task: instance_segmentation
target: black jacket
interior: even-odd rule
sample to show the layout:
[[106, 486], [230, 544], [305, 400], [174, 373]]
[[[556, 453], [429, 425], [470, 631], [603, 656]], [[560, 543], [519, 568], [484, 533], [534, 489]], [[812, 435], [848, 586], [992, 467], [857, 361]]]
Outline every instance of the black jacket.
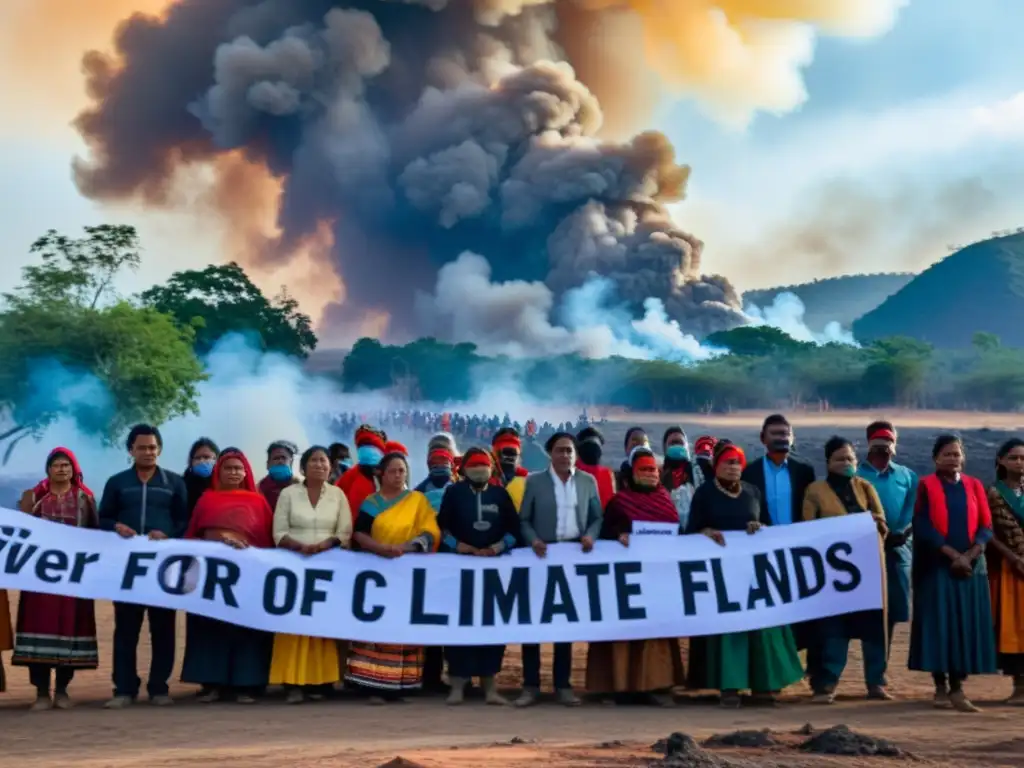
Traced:
[[[815, 471], [812, 465], [791, 455], [787, 458], [791, 484], [792, 506], [792, 521], [796, 522], [802, 519], [802, 506], [807, 487], [815, 481]], [[762, 511], [761, 519], [766, 522], [771, 520], [768, 508], [764, 468], [765, 457], [761, 457], [749, 463], [742, 473], [742, 480], [756, 487], [760, 493], [760, 500]]]
[[117, 522], [126, 525], [142, 536], [154, 531], [159, 531], [171, 538], [183, 537], [189, 522], [188, 494], [184, 481], [180, 475], [158, 467], [152, 478], [144, 484], [133, 467], [111, 477], [105, 485], [98, 511], [100, 529], [113, 531]]

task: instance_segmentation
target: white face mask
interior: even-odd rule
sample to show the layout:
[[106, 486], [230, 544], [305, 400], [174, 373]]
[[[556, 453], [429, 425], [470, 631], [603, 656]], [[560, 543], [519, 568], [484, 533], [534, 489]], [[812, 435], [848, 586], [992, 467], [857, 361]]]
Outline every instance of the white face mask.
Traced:
[[474, 467], [464, 470], [464, 474], [469, 481], [471, 483], [478, 486], [485, 485], [489, 480], [491, 476], [491, 472], [490, 468], [484, 467]]

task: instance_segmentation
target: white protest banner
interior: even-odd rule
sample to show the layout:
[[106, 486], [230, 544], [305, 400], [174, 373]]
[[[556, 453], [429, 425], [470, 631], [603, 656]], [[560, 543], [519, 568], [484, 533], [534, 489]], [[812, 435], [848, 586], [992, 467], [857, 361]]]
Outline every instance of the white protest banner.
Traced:
[[633, 521], [632, 526], [632, 535], [661, 535], [674, 536], [680, 533], [680, 527], [678, 523], [655, 522], [643, 521]]
[[758, 629], [882, 607], [881, 551], [871, 515], [855, 515], [761, 530], [755, 534], [727, 533], [724, 548], [703, 536], [640, 536], [628, 545], [602, 541], [588, 554], [578, 544], [553, 544], [543, 560], [526, 548], [493, 558], [446, 554], [409, 554], [390, 560], [367, 554], [335, 550], [307, 558], [285, 550], [236, 550], [224, 544], [204, 541], [124, 539], [113, 533], [73, 528], [0, 508], [0, 587], [178, 609], [268, 631], [363, 641], [418, 645], [457, 645], [618, 640], [691, 636]]

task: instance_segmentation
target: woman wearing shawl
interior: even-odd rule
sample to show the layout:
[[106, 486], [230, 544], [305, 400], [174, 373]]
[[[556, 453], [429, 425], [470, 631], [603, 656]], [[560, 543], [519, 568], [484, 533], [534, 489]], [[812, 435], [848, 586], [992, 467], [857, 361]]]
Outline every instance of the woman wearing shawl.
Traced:
[[996, 467], [996, 482], [988, 490], [988, 500], [992, 515], [994, 537], [986, 551], [995, 633], [998, 666], [1004, 675], [1011, 676], [1013, 681], [1013, 693], [1006, 702], [1013, 705], [1024, 705], [1024, 440], [1014, 438], [1004, 443], [997, 452]]
[[[722, 707], [737, 708], [741, 705], [740, 691], [750, 690], [756, 699], [773, 703], [778, 692], [803, 678], [803, 672], [792, 633], [788, 625], [754, 631], [695, 637], [690, 640], [689, 683], [691, 688], [720, 690]], [[770, 522], [762, 518], [759, 490], [740, 479], [747, 460], [742, 450], [724, 439], [716, 444], [712, 464], [714, 478], [698, 487], [693, 499], [687, 533], [705, 535], [721, 546], [727, 546], [722, 532], [741, 531], [753, 535]]]
[[209, 438], [201, 437], [192, 444], [189, 453], [188, 467], [183, 474], [188, 496], [188, 510], [190, 517], [194, 510], [200, 496], [211, 487], [213, 471], [219, 452], [217, 445]]
[[616, 492], [616, 482], [615, 473], [609, 468], [601, 465], [604, 443], [604, 438], [602, 433], [594, 427], [586, 427], [577, 434], [578, 456], [576, 468], [594, 477], [597, 482], [598, 491], [602, 509], [606, 509], [608, 504]]
[[[649, 639], [642, 640], [590, 643], [587, 660], [586, 687], [589, 692], [605, 696], [607, 703], [613, 703], [616, 697], [633, 695], [643, 699], [647, 703], [670, 707], [673, 703], [672, 687], [686, 683], [678, 639]], [[679, 516], [668, 491], [661, 485], [657, 460], [649, 448], [637, 447], [629, 455], [630, 475], [626, 484], [611, 499], [604, 514], [601, 539], [614, 540], [628, 547], [635, 522], [667, 523], [679, 527]]]
[[956, 435], [940, 435], [933, 448], [936, 473], [920, 478], [913, 524], [912, 598], [913, 602], [909, 669], [931, 672], [935, 686], [934, 706], [968, 712], [979, 711], [965, 695], [961, 684], [969, 674], [994, 674], [997, 669], [990, 594], [984, 550], [993, 535], [993, 522], [986, 492], [980, 480], [961, 474], [964, 461], [963, 445]]
[[[463, 474], [466, 479], [454, 484], [444, 495], [437, 521], [442, 534], [446, 550], [461, 555], [494, 557], [516, 547], [520, 537], [520, 519], [514, 502], [506, 489], [492, 482], [493, 457], [481, 448], [473, 447], [466, 452], [463, 463]], [[454, 706], [463, 703], [465, 686], [474, 677], [479, 677], [487, 705], [504, 705], [508, 703], [497, 691], [496, 676], [500, 670], [506, 645], [466, 646], [446, 646], [444, 653], [448, 663], [450, 692], [447, 703]]]
[[386, 435], [368, 424], [364, 424], [356, 429], [354, 437], [357, 464], [346, 471], [336, 483], [346, 496], [353, 517], [351, 522], [354, 524], [362, 504], [367, 498], [378, 491], [377, 468], [385, 453]]
[[[32, 710], [67, 709], [73, 705], [66, 691], [76, 671], [98, 667], [98, 649], [93, 601], [64, 596], [24, 592], [20, 595], [12, 665], [29, 667], [30, 681], [38, 694]], [[98, 528], [95, 497], [84, 483], [80, 467], [73, 453], [65, 448], [55, 448], [46, 459], [46, 478], [22, 496], [19, 507], [22, 511], [45, 520], [81, 528]], [[54, 686], [51, 700], [51, 681]]]
[[663, 437], [663, 449], [665, 457], [661, 473], [661, 483], [669, 493], [678, 513], [681, 527], [685, 530], [687, 524], [694, 492], [703, 481], [702, 471], [691, 459], [687, 437], [683, 429], [676, 425], [667, 429]]
[[[352, 528], [352, 516], [344, 493], [328, 482], [331, 466], [327, 448], [314, 446], [305, 451], [300, 459], [300, 469], [306, 479], [282, 491], [273, 517], [273, 538], [278, 547], [285, 548], [304, 556], [311, 556], [336, 547], [349, 548]], [[321, 700], [341, 678], [341, 663], [345, 646], [332, 639], [279, 633], [275, 635], [269, 681], [273, 685], [284, 685], [287, 691], [286, 702], [299, 705], [307, 698]]]
[[[194, 614], [186, 616], [187, 638], [181, 681], [201, 685], [199, 700], [208, 704], [231, 696], [238, 703], [251, 704], [267, 685], [272, 638], [269, 633]], [[218, 542], [239, 549], [250, 547], [268, 549], [273, 547], [272, 532], [273, 516], [265, 497], [257, 491], [252, 469], [245, 455], [236, 448], [228, 448], [220, 456], [213, 469], [211, 488], [202, 494], [192, 514], [186, 538]]]
[[[388, 558], [393, 558], [412, 553], [434, 552], [438, 549], [441, 535], [436, 516], [427, 498], [421, 493], [407, 489], [409, 470], [407, 457], [402, 452], [385, 455], [379, 465], [380, 490], [365, 500], [359, 512], [352, 538], [353, 548]], [[350, 644], [350, 654], [346, 682], [371, 692], [371, 703], [382, 704], [389, 700], [400, 700], [403, 692], [419, 689], [422, 684], [424, 652], [422, 647], [390, 644], [354, 642]]]
[[[868, 698], [876, 700], [891, 700], [892, 696], [885, 690], [886, 630], [886, 613], [884, 608], [840, 615], [811, 622], [809, 631], [816, 655], [814, 664], [810, 665], [813, 702], [821, 704], [834, 703], [836, 689], [847, 662], [850, 639], [860, 639], [863, 651], [865, 680]], [[827, 440], [824, 450], [828, 473], [825, 479], [812, 483], [806, 490], [802, 508], [802, 520], [808, 521], [868, 512], [873, 517], [880, 536], [879, 545], [880, 563], [882, 556], [881, 544], [888, 533], [884, 510], [876, 490], [869, 481], [857, 475], [857, 458], [852, 442], [838, 436]]]

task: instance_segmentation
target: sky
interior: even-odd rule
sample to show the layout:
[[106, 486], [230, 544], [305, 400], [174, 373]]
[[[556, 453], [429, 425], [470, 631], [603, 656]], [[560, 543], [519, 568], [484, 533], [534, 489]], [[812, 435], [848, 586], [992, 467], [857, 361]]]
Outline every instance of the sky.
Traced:
[[[681, 224], [705, 241], [704, 270], [728, 275], [743, 290], [860, 272], [919, 271], [945, 256], [950, 245], [965, 244], [997, 230], [1024, 226], [1024, 50], [1018, 43], [1024, 5], [1004, 0], [911, 0], [888, 33], [872, 39], [817, 38], [813, 59], [803, 71], [807, 100], [787, 114], [757, 114], [747, 125], [723, 124], [698, 101], [666, 95], [648, 125], [666, 133], [693, 170], [688, 199], [672, 209]], [[30, 0], [9, 0], [0, 6], [0, 81], [9, 115], [0, 126], [0, 224], [5, 232], [0, 290], [14, 286], [33, 240], [51, 227], [72, 235], [89, 223], [131, 223], [138, 227], [146, 250], [143, 272], [122, 282], [123, 293], [139, 291], [181, 268], [200, 267], [223, 258], [224, 229], [201, 210], [174, 213], [98, 205], [80, 196], [71, 180], [70, 160], [85, 149], [69, 122], [84, 103], [79, 66], [82, 51], [106, 47], [116, 20], [133, 10], [159, 10], [163, 0], [89, 0], [73, 7], [56, 0], [31, 0], [36, 11], [43, 5], [59, 8], [54, 25], [42, 30], [22, 24]], [[263, 289], [274, 291], [286, 275], [260, 275]], [[310, 306], [319, 300], [314, 291], [307, 294]]]

